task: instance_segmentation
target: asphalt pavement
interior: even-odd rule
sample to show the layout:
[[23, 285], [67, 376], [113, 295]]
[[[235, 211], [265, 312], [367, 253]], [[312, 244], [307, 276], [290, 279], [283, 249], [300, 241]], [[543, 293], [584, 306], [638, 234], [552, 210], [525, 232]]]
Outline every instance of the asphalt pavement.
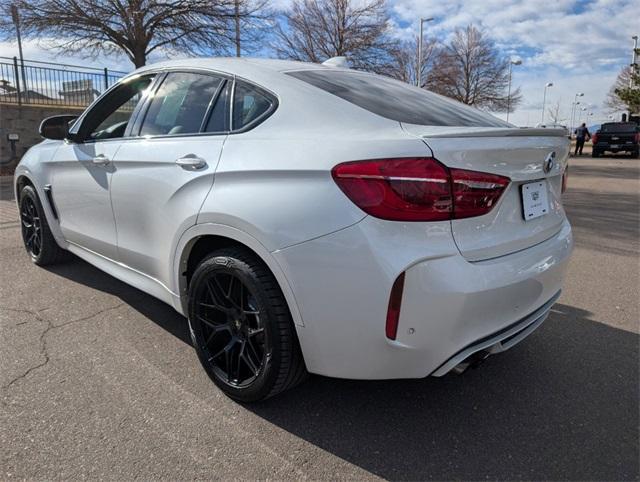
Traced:
[[246, 478], [297, 479], [505, 479], [638, 480], [639, 476], [639, 425], [640, 161], [623, 158], [583, 158], [572, 158], [566, 207], [575, 232], [576, 246], [564, 292], [548, 320], [524, 342], [463, 375], [432, 379], [379, 382], [352, 381], [313, 377], [302, 386], [259, 405], [243, 406], [224, 397], [203, 372], [189, 341], [185, 319], [164, 304], [78, 260], [45, 269], [32, 265], [23, 249], [10, 193], [3, 189], [0, 202], [0, 479], [209, 479]]

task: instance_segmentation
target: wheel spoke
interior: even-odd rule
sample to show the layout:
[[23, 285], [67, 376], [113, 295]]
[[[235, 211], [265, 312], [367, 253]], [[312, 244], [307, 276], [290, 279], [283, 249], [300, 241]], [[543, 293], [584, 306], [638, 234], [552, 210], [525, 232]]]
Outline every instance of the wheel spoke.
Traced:
[[234, 309], [225, 307], [215, 304], [200, 303], [200, 306], [217, 310], [222, 312], [226, 314], [234, 314]]
[[257, 351], [251, 339], [247, 339], [246, 343], [248, 347], [248, 352], [247, 350], [248, 355], [253, 357], [258, 364], [261, 365], [262, 363], [262, 357], [259, 356]]
[[217, 324], [207, 319], [201, 315], [197, 315], [198, 319], [209, 327], [215, 332], [218, 333], [225, 330], [229, 331], [231, 329], [230, 324], [230, 323]]
[[[224, 292], [220, 287], [215, 277], [214, 276], [215, 287], [207, 279], [206, 284], [209, 295], [211, 299], [212, 307], [224, 312], [229, 312], [230, 308], [226, 306], [223, 301], [225, 297]], [[219, 292], [216, 291], [216, 287], [218, 288]], [[222, 297], [219, 297], [221, 293]]]
[[241, 358], [254, 375], [254, 376], [258, 376], [259, 369], [251, 359], [248, 355], [243, 353]]
[[229, 341], [224, 347], [214, 354], [209, 358], [209, 361], [212, 361], [219, 357], [223, 354], [225, 354], [225, 358], [226, 357], [229, 351], [237, 341], [237, 338], [233, 337], [229, 340]]

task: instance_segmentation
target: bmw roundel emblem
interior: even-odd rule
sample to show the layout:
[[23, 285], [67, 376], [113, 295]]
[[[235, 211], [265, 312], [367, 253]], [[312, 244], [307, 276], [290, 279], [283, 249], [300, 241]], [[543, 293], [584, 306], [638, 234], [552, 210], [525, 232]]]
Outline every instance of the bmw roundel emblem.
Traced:
[[555, 166], [556, 161], [555, 160], [556, 156], [556, 152], [552, 150], [552, 152], [548, 154], [544, 161], [543, 165], [543, 169], [544, 173], [549, 173]]

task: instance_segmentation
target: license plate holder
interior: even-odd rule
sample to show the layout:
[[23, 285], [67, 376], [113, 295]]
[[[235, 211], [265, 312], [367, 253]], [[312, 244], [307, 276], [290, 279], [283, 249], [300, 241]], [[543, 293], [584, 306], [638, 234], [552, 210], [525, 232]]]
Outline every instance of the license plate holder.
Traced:
[[521, 193], [523, 208], [523, 214], [525, 221], [528, 221], [543, 216], [549, 212], [549, 207], [547, 183], [545, 179], [542, 181], [537, 181], [524, 184], [521, 187]]

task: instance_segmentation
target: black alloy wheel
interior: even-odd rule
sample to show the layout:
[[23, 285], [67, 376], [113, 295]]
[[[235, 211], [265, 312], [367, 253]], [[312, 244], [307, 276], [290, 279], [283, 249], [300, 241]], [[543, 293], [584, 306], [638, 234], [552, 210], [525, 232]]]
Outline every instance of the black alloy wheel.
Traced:
[[240, 247], [219, 249], [206, 257], [195, 270], [189, 284], [188, 295], [188, 314], [191, 337], [198, 356], [206, 372], [218, 387], [232, 398], [245, 402], [255, 402], [275, 395], [301, 382], [307, 374], [293, 323], [287, 304], [277, 282], [264, 263], [248, 250]]
[[29, 197], [25, 197], [21, 203], [21, 208], [20, 215], [21, 219], [22, 235], [25, 247], [30, 255], [34, 258], [38, 258], [42, 251], [42, 233], [41, 218], [33, 198]]
[[257, 307], [256, 299], [247, 286], [234, 274], [215, 272], [202, 282], [207, 285], [195, 307], [196, 323], [199, 323], [205, 340], [204, 346], [213, 369], [219, 379], [230, 386], [235, 388], [247, 386], [257, 378], [264, 364], [267, 353], [266, 333], [260, 311]]
[[26, 250], [35, 264], [43, 266], [66, 260], [70, 258], [70, 253], [60, 247], [57, 243], [51, 231], [41, 202], [34, 188], [30, 185], [26, 185], [20, 193], [19, 206], [22, 239]]

